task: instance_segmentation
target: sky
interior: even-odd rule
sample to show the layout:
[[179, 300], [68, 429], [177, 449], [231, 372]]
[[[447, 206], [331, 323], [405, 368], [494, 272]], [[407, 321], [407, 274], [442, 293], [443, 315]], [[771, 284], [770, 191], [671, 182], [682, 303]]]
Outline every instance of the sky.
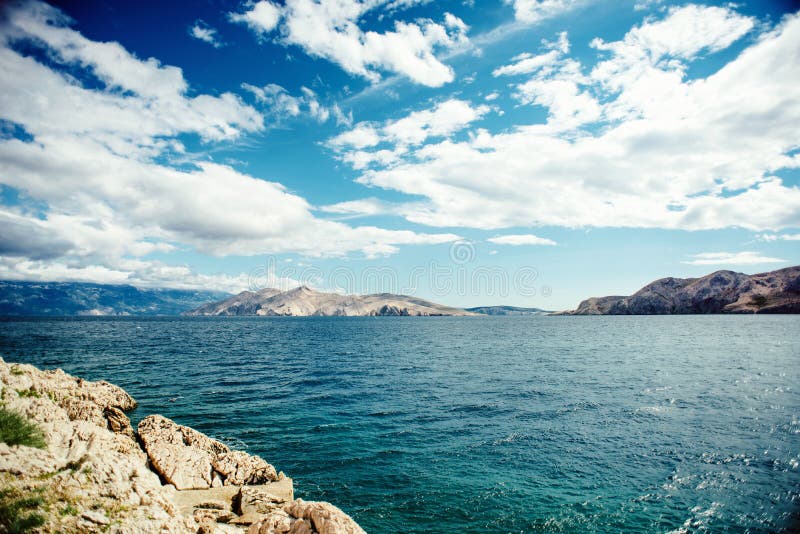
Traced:
[[510, 304], [554, 310], [572, 308], [589, 296], [629, 294], [658, 277], [697, 277], [723, 268], [752, 274], [800, 264], [800, 17], [794, 1], [693, 2], [596, 0], [289, 0], [174, 2], [83, 1], [75, 2], [4, 2], [0, 19], [0, 279], [89, 282], [235, 291], [305, 284], [326, 291], [406, 293], [457, 306]]

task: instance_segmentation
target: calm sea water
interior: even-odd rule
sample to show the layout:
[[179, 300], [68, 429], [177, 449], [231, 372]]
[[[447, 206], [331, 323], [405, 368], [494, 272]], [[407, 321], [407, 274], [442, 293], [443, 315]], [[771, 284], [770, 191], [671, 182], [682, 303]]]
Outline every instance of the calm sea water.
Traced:
[[141, 402], [132, 419], [158, 412], [261, 456], [294, 478], [298, 497], [333, 501], [371, 532], [666, 532], [683, 528], [693, 532], [773, 532], [798, 528], [800, 513], [800, 316], [674, 316], [664, 317], [294, 318], [37, 319], [0, 321], [0, 353], [5, 359], [65, 370], [90, 379], [107, 379], [125, 388]]

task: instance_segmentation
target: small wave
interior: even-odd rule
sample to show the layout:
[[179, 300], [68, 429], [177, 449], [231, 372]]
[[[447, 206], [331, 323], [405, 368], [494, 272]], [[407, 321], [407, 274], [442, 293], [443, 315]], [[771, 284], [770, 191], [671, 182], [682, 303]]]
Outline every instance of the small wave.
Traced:
[[491, 443], [496, 446], [501, 445], [524, 441], [528, 439], [527, 435], [519, 433], [513, 433], [501, 439], [497, 439]]
[[405, 415], [405, 412], [398, 410], [390, 410], [386, 411], [379, 411], [373, 412], [368, 414], [369, 417], [390, 417], [402, 415]]
[[685, 534], [690, 532], [703, 531], [707, 530], [710, 519], [716, 515], [719, 509], [723, 507], [722, 503], [713, 502], [710, 507], [704, 510], [701, 506], [697, 506], [691, 509], [690, 511], [693, 515], [684, 522], [682, 526], [668, 533], [669, 534]]
[[668, 411], [670, 407], [668, 406], [645, 406], [636, 409], [635, 412], [640, 413], [662, 414]]

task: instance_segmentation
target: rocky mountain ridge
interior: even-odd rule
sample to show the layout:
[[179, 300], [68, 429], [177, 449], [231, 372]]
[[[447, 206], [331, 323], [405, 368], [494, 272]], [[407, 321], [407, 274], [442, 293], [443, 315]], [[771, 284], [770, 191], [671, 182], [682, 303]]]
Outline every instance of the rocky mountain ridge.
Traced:
[[654, 281], [630, 296], [593, 297], [582, 301], [577, 309], [559, 313], [565, 315], [636, 315], [681, 314], [746, 313], [800, 313], [800, 265], [770, 272], [749, 275], [726, 270], [720, 270], [703, 277], [685, 279], [669, 277]]
[[0, 281], [0, 315], [13, 316], [110, 316], [137, 315], [176, 315], [210, 301], [214, 301], [228, 297], [228, 293], [216, 291], [155, 288], [139, 288], [129, 285], [117, 285], [86, 283], [55, 282]]
[[552, 313], [552, 311], [545, 310], [538, 308], [530, 308], [502, 305], [498, 305], [494, 306], [483, 306], [466, 308], [467, 311], [483, 315], [500, 316], [519, 316], [546, 315]]
[[384, 293], [364, 295], [346, 295], [316, 291], [306, 286], [302, 286], [286, 291], [266, 289], [256, 292], [245, 291], [228, 299], [202, 306], [184, 314], [192, 316], [202, 315], [207, 316], [246, 315], [267, 316], [466, 316], [475, 314], [462, 309], [445, 306], [411, 296]]

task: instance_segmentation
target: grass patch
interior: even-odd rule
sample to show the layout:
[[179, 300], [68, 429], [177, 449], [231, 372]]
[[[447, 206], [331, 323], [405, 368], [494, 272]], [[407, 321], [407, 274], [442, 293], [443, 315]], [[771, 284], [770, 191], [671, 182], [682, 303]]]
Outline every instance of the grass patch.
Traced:
[[40, 398], [41, 396], [38, 392], [32, 389], [29, 389], [25, 390], [16, 390], [19, 396], [25, 398]]
[[25, 533], [44, 524], [45, 518], [39, 512], [39, 507], [43, 505], [44, 501], [40, 495], [24, 495], [17, 490], [8, 488], [0, 490], [0, 524], [3, 528], [2, 531], [11, 534], [16, 534]]
[[22, 369], [15, 365], [10, 368], [10, 371], [11, 375], [17, 376], [24, 375], [25, 373]]
[[750, 304], [757, 307], [763, 307], [767, 305], [768, 301], [767, 297], [762, 295], [756, 295], [751, 298]]
[[15, 412], [10, 411], [4, 408], [0, 408], [0, 442], [4, 442], [11, 446], [18, 445], [22, 445], [44, 449], [47, 445], [45, 441], [44, 436], [40, 428], [26, 419], [25, 417]]
[[63, 508], [59, 509], [59, 514], [62, 516], [73, 516], [77, 515], [79, 511], [76, 507], [71, 504], [69, 504]]

